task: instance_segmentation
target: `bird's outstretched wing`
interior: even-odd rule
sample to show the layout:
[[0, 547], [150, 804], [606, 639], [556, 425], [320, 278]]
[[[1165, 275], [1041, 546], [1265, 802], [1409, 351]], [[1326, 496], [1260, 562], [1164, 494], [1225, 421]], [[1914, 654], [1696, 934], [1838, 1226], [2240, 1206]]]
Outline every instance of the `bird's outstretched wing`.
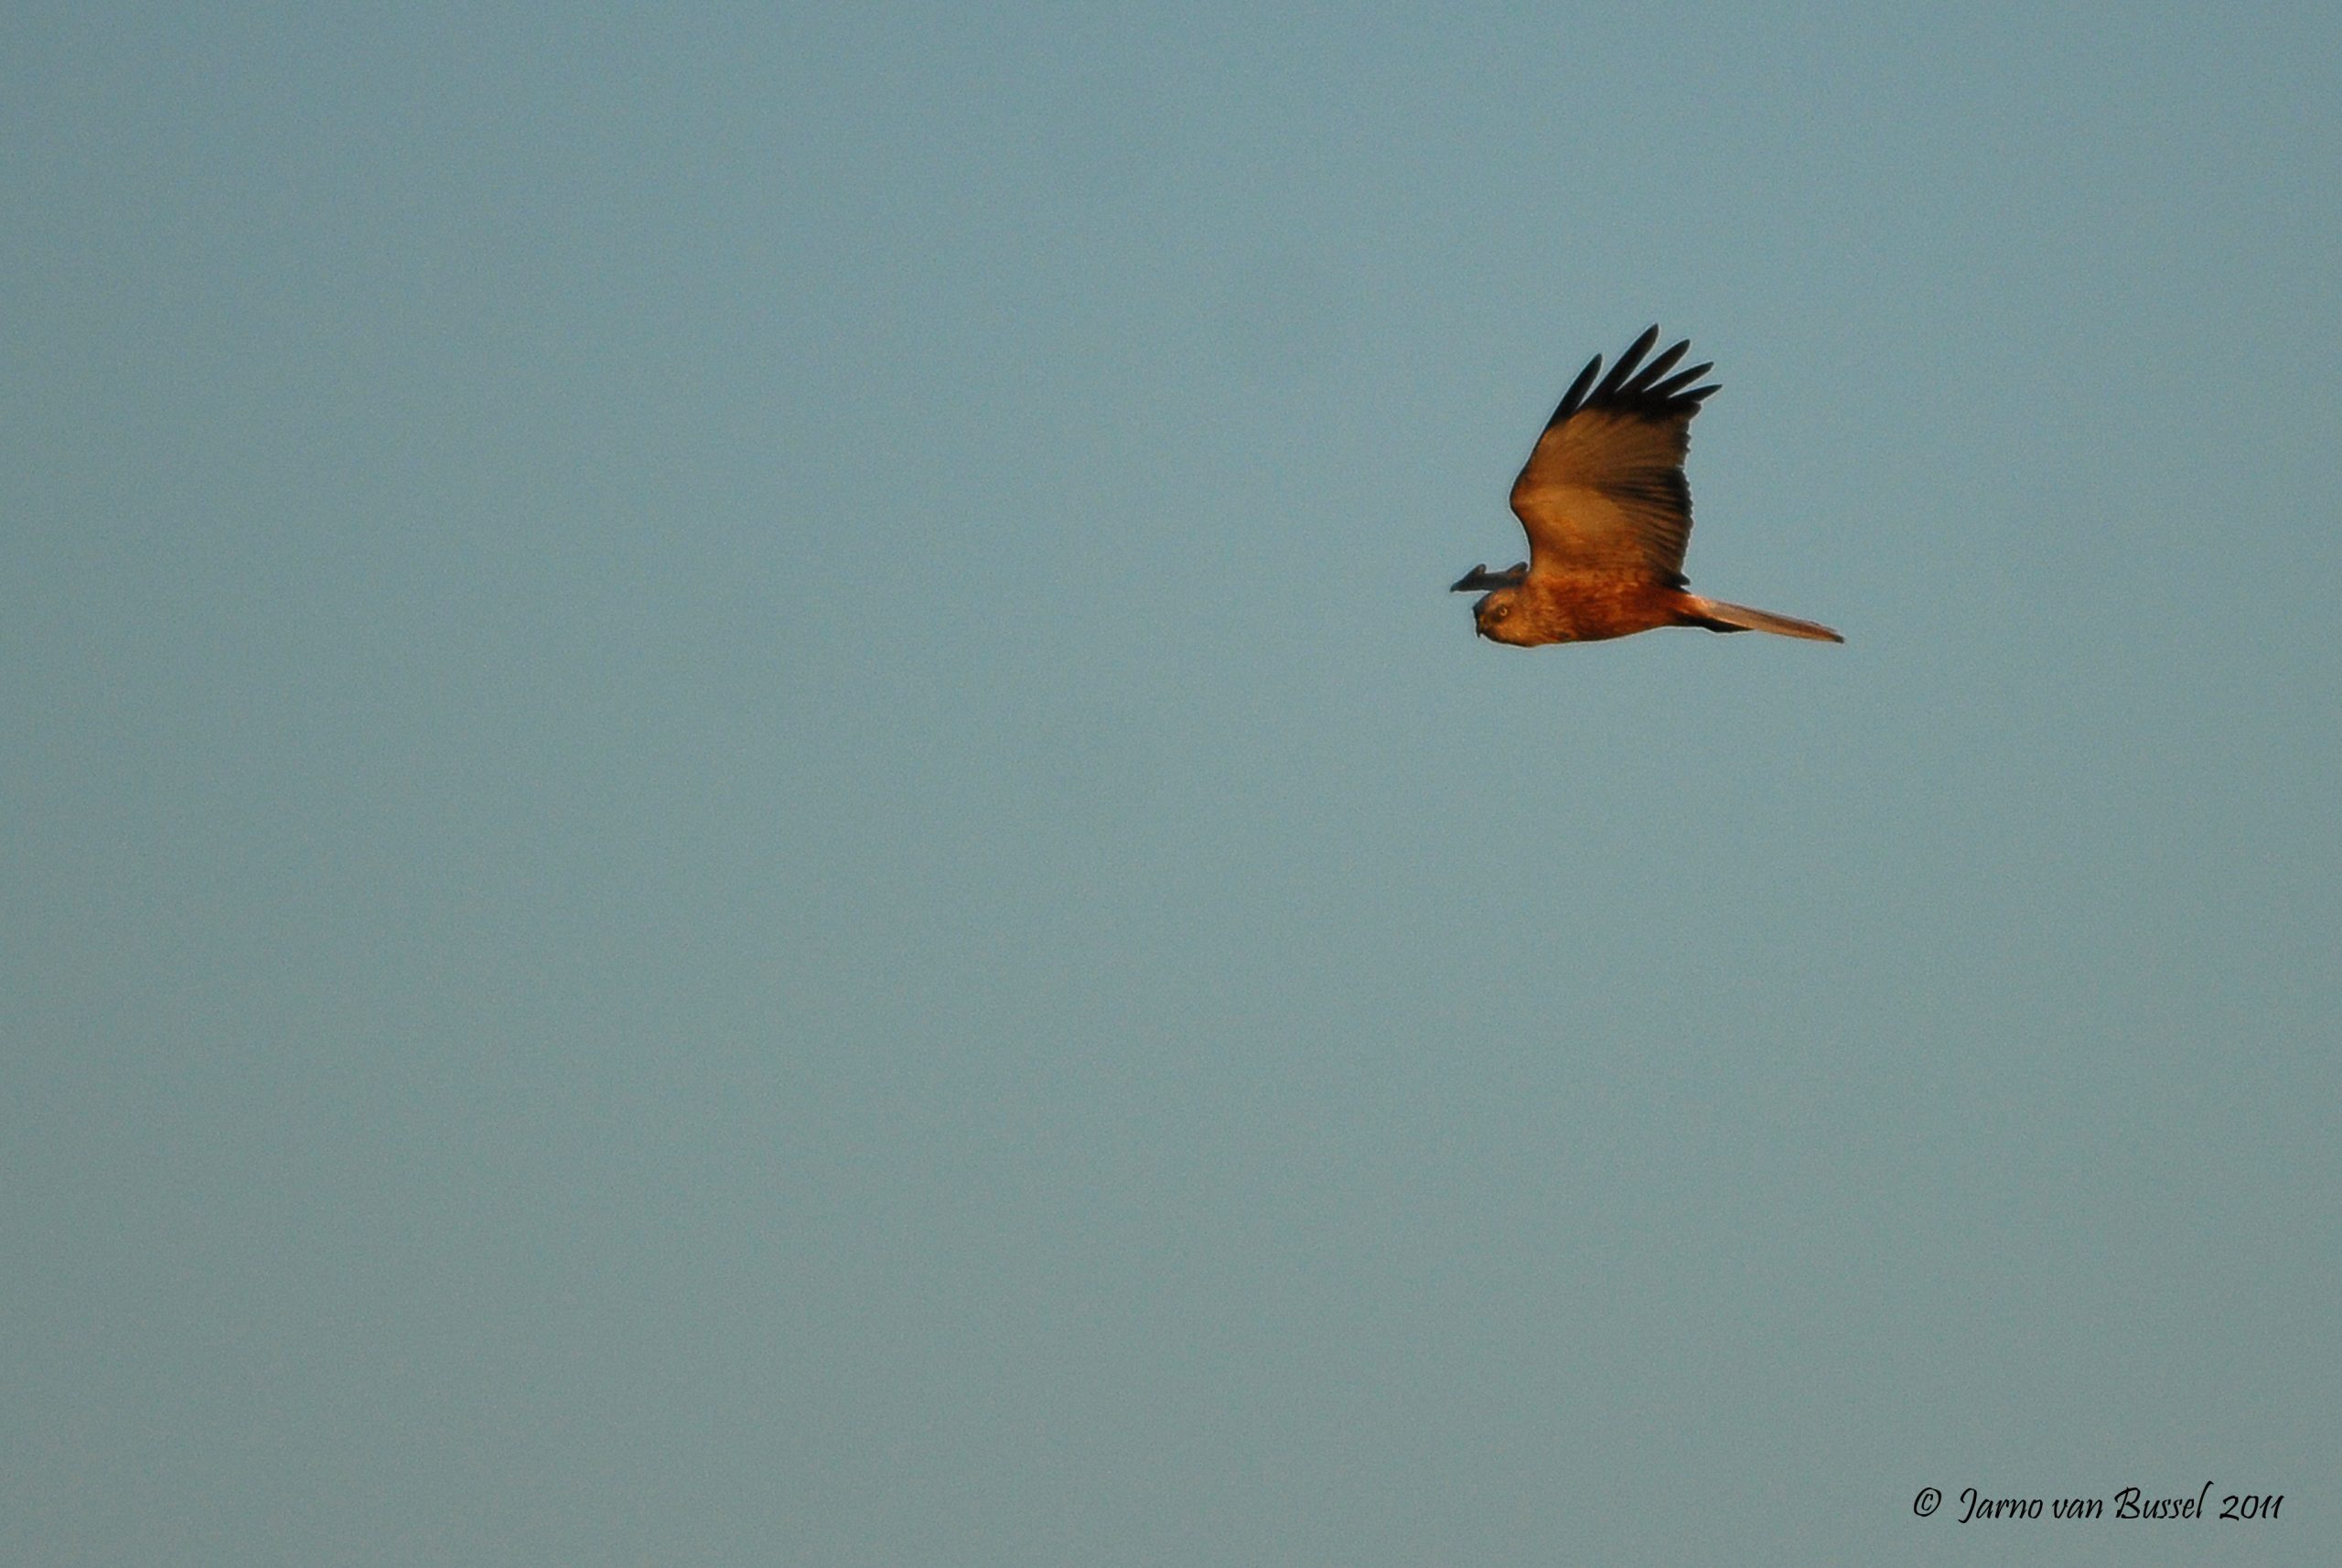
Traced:
[[1601, 356], [1590, 360], [1563, 399], [1512, 488], [1510, 503], [1531, 542], [1531, 575], [1595, 571], [1649, 577], [1681, 586], [1681, 568], [1692, 523], [1689, 490], [1682, 469], [1690, 422], [1716, 385], [1695, 385], [1712, 363], [1670, 374], [1690, 347], [1685, 339], [1643, 363], [1660, 330], [1655, 324], [1633, 342], [1601, 381]]
[[1492, 572], [1483, 564], [1477, 564], [1462, 577], [1451, 585], [1451, 592], [1475, 591], [1516, 585], [1522, 582], [1528, 574], [1529, 563], [1523, 562], [1499, 572]]

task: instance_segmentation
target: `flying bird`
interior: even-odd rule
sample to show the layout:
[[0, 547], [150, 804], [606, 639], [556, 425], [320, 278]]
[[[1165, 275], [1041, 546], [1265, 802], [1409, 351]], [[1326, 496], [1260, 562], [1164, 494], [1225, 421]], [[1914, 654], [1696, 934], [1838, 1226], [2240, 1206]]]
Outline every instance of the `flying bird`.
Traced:
[[1477, 634], [1515, 647], [1612, 639], [1669, 626], [1697, 627], [1722, 633], [1753, 629], [1801, 639], [1842, 642], [1840, 633], [1819, 624], [1692, 595], [1681, 570], [1692, 525], [1690, 494], [1683, 470], [1690, 423], [1717, 385], [1698, 383], [1713, 363], [1673, 371], [1691, 346], [1683, 340], [1644, 363], [1660, 330], [1655, 324], [1636, 339], [1604, 377], [1599, 354], [1588, 362], [1563, 397], [1511, 489], [1510, 506], [1528, 533], [1531, 559], [1499, 573], [1477, 564], [1452, 585], [1452, 591], [1490, 590], [1473, 607]]

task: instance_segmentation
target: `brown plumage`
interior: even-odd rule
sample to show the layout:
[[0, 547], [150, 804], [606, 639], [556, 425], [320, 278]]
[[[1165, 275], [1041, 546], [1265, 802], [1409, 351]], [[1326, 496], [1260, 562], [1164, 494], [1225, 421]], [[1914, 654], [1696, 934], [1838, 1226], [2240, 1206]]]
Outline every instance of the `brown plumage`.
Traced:
[[1841, 635], [1822, 625], [1691, 595], [1681, 569], [1692, 524], [1690, 496], [1683, 470], [1690, 423], [1716, 384], [1693, 385], [1713, 367], [1708, 362], [1670, 374], [1690, 347], [1687, 339], [1642, 362], [1659, 335], [1656, 324], [1636, 339], [1597, 385], [1602, 357], [1590, 360], [1563, 399], [1511, 489], [1510, 505], [1530, 537], [1531, 560], [1499, 574], [1478, 565], [1452, 585], [1455, 591], [1491, 589], [1474, 607], [1477, 631], [1492, 639], [1519, 646], [1610, 639], [1669, 626], [1698, 627], [1719, 632], [1756, 629], [1790, 637], [1841, 642]]

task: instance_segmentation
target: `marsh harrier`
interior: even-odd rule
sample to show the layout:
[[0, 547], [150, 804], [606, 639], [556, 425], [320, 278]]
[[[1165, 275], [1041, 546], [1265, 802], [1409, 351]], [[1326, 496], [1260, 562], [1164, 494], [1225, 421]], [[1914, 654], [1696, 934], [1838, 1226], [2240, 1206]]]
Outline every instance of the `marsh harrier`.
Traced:
[[1478, 635], [1516, 646], [1612, 639], [1668, 626], [1698, 627], [1720, 633], [1753, 629], [1795, 638], [1842, 642], [1840, 634], [1819, 624], [1690, 594], [1681, 569], [1692, 525], [1690, 496], [1683, 470], [1691, 421], [1717, 385], [1698, 383], [1712, 363], [1670, 374], [1690, 347], [1686, 339], [1643, 363], [1659, 333], [1656, 324], [1636, 339], [1604, 377], [1599, 354], [1588, 362], [1560, 403], [1513, 486], [1509, 503], [1528, 534], [1531, 559], [1500, 573], [1477, 565], [1451, 586], [1454, 591], [1492, 589], [1473, 607]]

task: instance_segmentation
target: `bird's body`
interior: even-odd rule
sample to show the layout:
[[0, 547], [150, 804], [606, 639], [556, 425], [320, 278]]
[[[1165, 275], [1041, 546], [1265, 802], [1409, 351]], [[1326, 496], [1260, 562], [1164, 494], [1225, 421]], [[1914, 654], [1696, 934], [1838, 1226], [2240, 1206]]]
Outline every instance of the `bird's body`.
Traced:
[[1681, 623], [1677, 602], [1691, 598], [1681, 590], [1613, 573], [1553, 573], [1529, 577], [1489, 596], [1501, 601], [1505, 610], [1479, 628], [1492, 639], [1523, 647], [1559, 642], [1603, 640]]
[[1668, 374], [1690, 347], [1687, 339], [1642, 364], [1659, 332], [1655, 325], [1637, 339], [1597, 386], [1601, 357], [1590, 360], [1555, 412], [1512, 489], [1511, 504], [1531, 542], [1531, 560], [1500, 574], [1477, 566], [1453, 585], [1456, 590], [1491, 589], [1475, 607], [1476, 628], [1483, 637], [1518, 646], [1608, 639], [1671, 625], [1728, 632], [1749, 628], [1816, 640], [1843, 641], [1826, 626], [1691, 595], [1681, 569], [1691, 527], [1690, 496], [1682, 467], [1691, 420], [1715, 385], [1692, 386], [1711, 366]]

